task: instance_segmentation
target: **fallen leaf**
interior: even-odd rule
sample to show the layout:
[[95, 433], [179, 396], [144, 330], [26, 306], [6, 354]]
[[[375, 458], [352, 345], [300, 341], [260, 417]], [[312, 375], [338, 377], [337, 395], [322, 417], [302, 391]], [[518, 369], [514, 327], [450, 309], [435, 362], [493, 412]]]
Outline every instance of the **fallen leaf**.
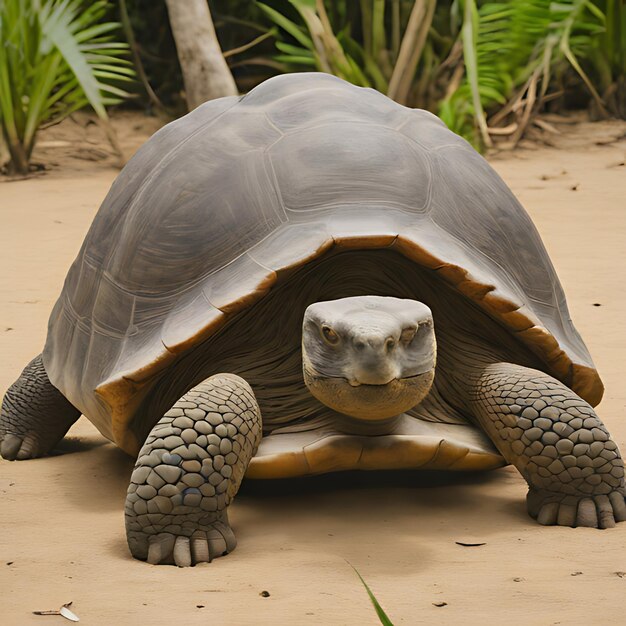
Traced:
[[456, 544], [461, 546], [468, 547], [476, 547], [486, 545], [486, 542], [479, 542], [459, 541], [455, 541]]
[[442, 607], [447, 606], [447, 602], [446, 602], [440, 601], [442, 602], [433, 602], [432, 604], [437, 607]]
[[615, 573], [618, 577], [622, 578], [626, 577], [626, 572], [620, 571], [615, 572]]
[[513, 581], [516, 582], [520, 582], [524, 581], [524, 578], [520, 577], [517, 577], [513, 578]]
[[583, 572], [579, 571], [572, 573], [571, 576], [578, 576], [583, 574]]
[[76, 622], [80, 621], [77, 615], [68, 608], [72, 605], [72, 601], [61, 606], [59, 610], [33, 611], [33, 614], [38, 615], [59, 615], [70, 621]]
[[80, 621], [78, 616], [69, 609], [69, 606], [71, 606], [72, 602], [70, 602], [63, 605], [60, 609], [60, 614], [66, 619], [70, 621], [76, 622]]

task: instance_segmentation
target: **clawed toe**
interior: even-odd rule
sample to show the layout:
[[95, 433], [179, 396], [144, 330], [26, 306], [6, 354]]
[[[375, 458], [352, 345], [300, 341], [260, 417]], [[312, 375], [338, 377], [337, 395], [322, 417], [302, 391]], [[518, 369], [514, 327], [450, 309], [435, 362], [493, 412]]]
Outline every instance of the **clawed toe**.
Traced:
[[5, 434], [0, 445], [0, 455], [6, 460], [15, 460], [22, 444], [22, 438], [12, 434]]
[[615, 491], [608, 495], [600, 495], [588, 497], [560, 496], [556, 494], [547, 494], [529, 493], [528, 500], [528, 511], [541, 525], [556, 525], [574, 527], [585, 527], [605, 529], [614, 527], [617, 522], [626, 521], [626, 504], [622, 493]]
[[611, 492], [608, 497], [614, 513], [615, 517], [615, 521], [619, 522], [622, 521], [626, 521], [626, 503], [622, 494], [618, 492]]
[[190, 538], [183, 536], [178, 536], [175, 541], [173, 555], [174, 563], [180, 567], [188, 567], [192, 565], [192, 561], [190, 547]]
[[24, 460], [34, 458], [38, 456], [39, 448], [39, 443], [37, 437], [33, 434], [27, 434], [22, 436], [10, 433], [6, 433], [2, 438], [0, 445], [0, 454], [4, 460]]
[[[186, 567], [193, 566], [199, 563], [209, 563], [215, 559], [225, 555], [233, 549], [236, 542], [231, 543], [230, 550], [224, 535], [218, 530], [214, 528], [207, 531], [196, 531], [192, 537], [181, 536], [175, 537], [168, 533], [149, 538], [149, 545], [147, 561], [152, 564], [167, 563], [173, 562], [177, 567]], [[229, 530], [234, 541], [234, 534]]]
[[226, 555], [236, 547], [236, 539], [228, 523], [217, 519], [210, 527], [193, 531], [191, 537], [184, 535], [176, 535], [170, 532], [166, 532], [150, 535], [135, 531], [129, 533], [129, 544], [134, 557], [152, 564], [173, 564], [179, 567], [186, 567], [193, 566], [199, 563], [209, 563], [216, 558]]
[[[148, 541], [149, 543], [147, 559], [148, 563], [153, 564], [160, 564], [172, 551], [174, 546], [175, 538], [171, 533], [163, 533], [158, 535], [150, 537]], [[140, 558], [140, 554], [136, 556]]]
[[211, 558], [207, 538], [202, 532], [192, 537], [191, 542], [191, 557], [195, 563], [210, 562]]
[[[615, 527], [617, 521], [621, 521], [618, 516], [614, 511], [609, 499], [607, 495], [601, 495], [596, 497], [595, 502], [597, 509], [598, 526], [601, 528], [610, 528]], [[617, 494], [623, 503], [624, 501], [620, 494]], [[619, 518], [616, 520], [616, 516]]]

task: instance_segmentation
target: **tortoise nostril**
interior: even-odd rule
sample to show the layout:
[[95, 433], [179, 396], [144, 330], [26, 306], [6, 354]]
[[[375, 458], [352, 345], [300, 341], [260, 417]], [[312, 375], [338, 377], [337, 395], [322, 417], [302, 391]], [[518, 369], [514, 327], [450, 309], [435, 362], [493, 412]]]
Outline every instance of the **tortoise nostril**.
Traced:
[[364, 342], [359, 340], [354, 343], [355, 348], [360, 351], [364, 349], [365, 349], [366, 345]]

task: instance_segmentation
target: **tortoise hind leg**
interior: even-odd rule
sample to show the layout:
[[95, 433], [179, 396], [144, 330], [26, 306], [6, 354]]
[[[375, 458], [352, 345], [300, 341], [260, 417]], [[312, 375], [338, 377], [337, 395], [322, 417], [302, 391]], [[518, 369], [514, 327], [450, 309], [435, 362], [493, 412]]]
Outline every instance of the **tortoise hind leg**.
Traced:
[[81, 414], [51, 383], [45, 370], [40, 354], [28, 364], [17, 380], [6, 392], [0, 412], [0, 455], [7, 460], [22, 460], [45, 455], [58, 443]]
[[238, 490], [250, 460], [255, 454], [261, 439], [261, 413], [252, 390], [244, 380], [231, 374], [218, 374], [204, 381], [185, 394], [165, 415], [152, 430], [140, 452], [128, 490], [125, 511], [127, 539], [133, 557], [153, 563], [174, 563], [179, 566], [189, 566], [201, 562], [208, 562], [233, 550], [237, 543], [228, 522], [227, 508]]
[[611, 439], [607, 430], [591, 406], [565, 385], [545, 373], [509, 363], [494, 363], [480, 369], [470, 393], [470, 405], [475, 416], [507, 461], [515, 465], [529, 484], [527, 502], [529, 514], [544, 525], [587, 526], [605, 528], [614, 526], [615, 522], [626, 521], [624, 465], [616, 444]]

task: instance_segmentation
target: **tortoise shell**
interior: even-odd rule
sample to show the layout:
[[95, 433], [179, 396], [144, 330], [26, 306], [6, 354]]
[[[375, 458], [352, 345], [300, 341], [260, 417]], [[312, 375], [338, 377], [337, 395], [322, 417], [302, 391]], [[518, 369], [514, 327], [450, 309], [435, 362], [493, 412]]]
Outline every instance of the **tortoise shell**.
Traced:
[[244, 96], [214, 100], [162, 128], [132, 158], [111, 187], [70, 270], [51, 316], [43, 360], [51, 382], [107, 436], [132, 455], [142, 445], [131, 427], [139, 406], [170, 367], [244, 310], [252, 308], [298, 269], [334, 250], [383, 248], [393, 250], [434, 274], [497, 321], [537, 356], [544, 370], [566, 384], [594, 406], [601, 400], [603, 387], [590, 356], [569, 315], [563, 291], [541, 239], [527, 213], [488, 163], [430, 112], [405, 108], [375, 91], [356, 87], [332, 76], [318, 73], [273, 77]]

